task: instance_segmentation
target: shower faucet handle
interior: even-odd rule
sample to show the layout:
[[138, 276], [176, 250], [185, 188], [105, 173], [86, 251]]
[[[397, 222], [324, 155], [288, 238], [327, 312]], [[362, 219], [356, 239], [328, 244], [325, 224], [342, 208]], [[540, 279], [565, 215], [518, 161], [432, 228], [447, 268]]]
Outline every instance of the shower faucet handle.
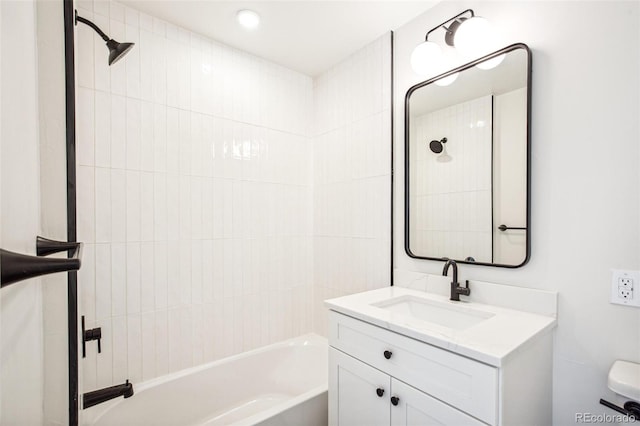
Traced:
[[88, 341], [97, 340], [98, 349], [98, 353], [101, 353], [101, 329], [100, 327], [88, 330], [85, 331], [85, 341]]
[[101, 328], [99, 327], [87, 330], [85, 330], [85, 320], [83, 315], [82, 317], [82, 344], [83, 358], [87, 357], [86, 356], [86, 342], [90, 341], [97, 340], [98, 353], [101, 353]]

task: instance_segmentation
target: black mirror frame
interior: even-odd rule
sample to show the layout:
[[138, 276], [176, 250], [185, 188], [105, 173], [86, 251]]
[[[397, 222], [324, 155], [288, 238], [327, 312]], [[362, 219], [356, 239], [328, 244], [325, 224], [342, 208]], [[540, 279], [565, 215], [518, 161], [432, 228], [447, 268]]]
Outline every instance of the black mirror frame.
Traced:
[[525, 43], [515, 43], [499, 50], [413, 86], [406, 92], [405, 99], [404, 142], [405, 146], [404, 173], [404, 190], [405, 242], [404, 246], [406, 254], [411, 258], [428, 260], [445, 261], [449, 258], [426, 257], [415, 255], [410, 248], [410, 210], [409, 187], [410, 183], [409, 162], [409, 100], [413, 92], [438, 80], [473, 67], [481, 62], [518, 49], [523, 49], [527, 55], [527, 101], [526, 124], [526, 188], [527, 192], [526, 201], [526, 250], [525, 257], [522, 263], [514, 265], [480, 262], [473, 262], [455, 259], [457, 263], [508, 268], [518, 268], [523, 266], [529, 261], [531, 254], [531, 138], [532, 74], [532, 52]]

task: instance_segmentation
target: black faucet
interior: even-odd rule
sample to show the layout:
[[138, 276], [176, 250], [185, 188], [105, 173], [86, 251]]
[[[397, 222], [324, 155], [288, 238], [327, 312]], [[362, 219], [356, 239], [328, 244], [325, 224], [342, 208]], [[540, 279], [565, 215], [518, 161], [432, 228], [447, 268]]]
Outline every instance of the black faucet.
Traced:
[[457, 265], [455, 261], [450, 259], [446, 261], [443, 270], [443, 276], [447, 276], [449, 267], [452, 266], [453, 268], [453, 275], [451, 283], [451, 287], [450, 298], [451, 301], [460, 301], [460, 294], [467, 296], [470, 295], [469, 283], [466, 279], [466, 286], [462, 287], [458, 282], [457, 269]]
[[128, 398], [134, 395], [133, 385], [128, 380], [123, 384], [117, 385], [89, 392], [83, 394], [83, 409], [96, 405], [121, 396]]

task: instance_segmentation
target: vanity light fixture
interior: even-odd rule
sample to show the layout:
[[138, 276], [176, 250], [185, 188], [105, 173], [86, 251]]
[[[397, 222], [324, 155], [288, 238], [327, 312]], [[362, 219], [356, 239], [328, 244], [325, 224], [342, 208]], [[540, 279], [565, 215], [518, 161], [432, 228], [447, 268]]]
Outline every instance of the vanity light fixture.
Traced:
[[418, 45], [413, 51], [411, 57], [411, 64], [413, 69], [417, 74], [425, 76], [428, 75], [433, 75], [437, 74], [439, 65], [442, 60], [442, 50], [437, 43], [426, 40], [426, 41]]
[[[454, 39], [455, 46], [464, 57], [471, 60], [485, 55], [491, 53], [498, 46], [496, 34], [488, 20], [483, 17], [475, 16], [464, 22], [456, 33]], [[479, 64], [478, 63], [477, 67], [485, 70], [494, 68], [504, 60], [505, 54]]]
[[[412, 67], [416, 73], [425, 76], [433, 77], [446, 69], [443, 52], [439, 44], [428, 39], [431, 34], [441, 28], [445, 31], [444, 38], [446, 45], [456, 48], [462, 56], [468, 59], [474, 59], [490, 53], [496, 46], [496, 37], [488, 20], [475, 15], [473, 9], [467, 9], [428, 31], [425, 37], [425, 41], [417, 46], [413, 51], [411, 57]], [[504, 55], [485, 62], [478, 66], [483, 69], [489, 69], [495, 67], [504, 59]], [[453, 75], [448, 77], [449, 81], [438, 84], [445, 86], [456, 80]]]
[[260, 22], [260, 17], [255, 11], [247, 9], [237, 11], [236, 17], [240, 25], [245, 28], [250, 30], [257, 28]]
[[125, 55], [134, 47], [134, 43], [120, 43], [108, 37], [99, 27], [89, 20], [78, 15], [77, 9], [75, 12], [75, 26], [80, 22], [94, 29], [106, 43], [109, 50], [108, 65], [113, 65]]

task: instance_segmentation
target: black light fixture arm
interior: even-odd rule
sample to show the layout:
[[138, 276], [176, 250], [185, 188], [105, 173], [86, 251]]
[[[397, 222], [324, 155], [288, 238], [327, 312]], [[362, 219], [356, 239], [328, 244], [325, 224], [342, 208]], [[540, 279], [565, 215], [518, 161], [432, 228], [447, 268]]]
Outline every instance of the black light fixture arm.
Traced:
[[101, 37], [107, 43], [110, 39], [99, 27], [92, 22], [78, 15], [77, 9], [75, 12], [75, 24], [77, 25], [78, 22], [84, 23], [94, 29]]
[[[433, 28], [427, 32], [425, 37], [425, 41], [427, 41], [430, 34], [440, 28], [443, 28], [448, 34], [452, 34], [460, 23], [459, 18], [465, 18], [461, 20], [465, 20], [474, 17], [474, 12], [472, 9], [468, 9], [445, 21]], [[449, 27], [445, 25], [452, 23], [457, 22], [455, 28]], [[467, 14], [471, 16], [465, 17], [463, 16]]]

